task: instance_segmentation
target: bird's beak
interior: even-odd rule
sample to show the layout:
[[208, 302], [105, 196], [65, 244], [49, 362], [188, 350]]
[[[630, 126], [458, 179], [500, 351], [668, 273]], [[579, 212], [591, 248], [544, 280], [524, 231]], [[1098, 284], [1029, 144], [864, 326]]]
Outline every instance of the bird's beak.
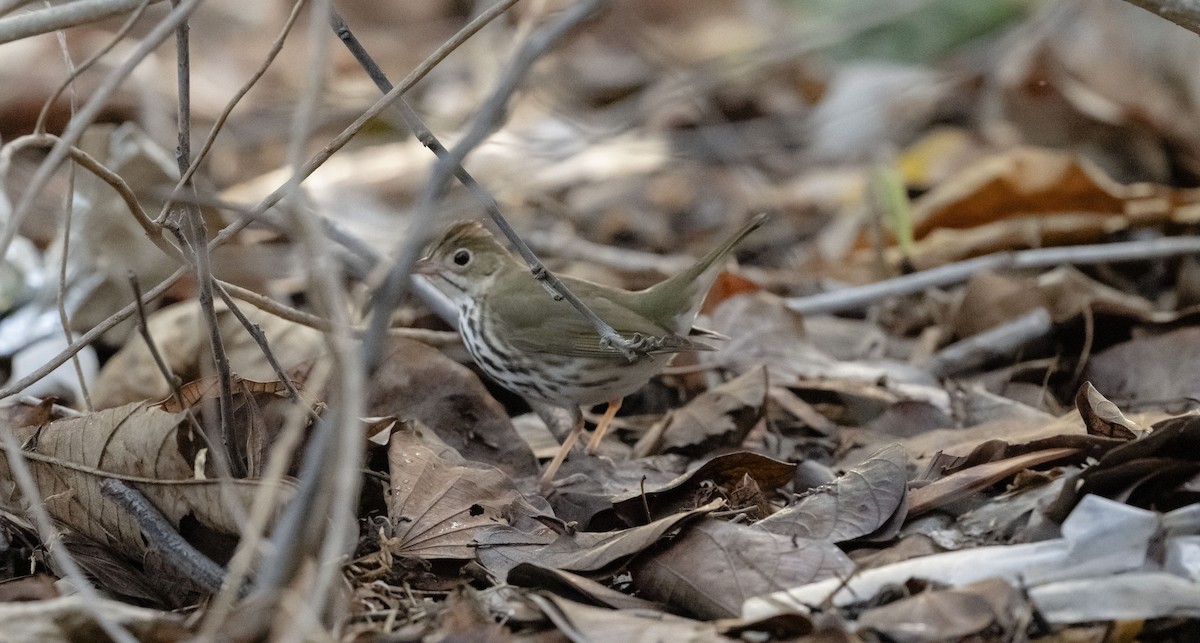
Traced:
[[420, 259], [414, 264], [413, 271], [414, 274], [430, 277], [436, 273], [436, 264], [429, 256], [424, 258]]

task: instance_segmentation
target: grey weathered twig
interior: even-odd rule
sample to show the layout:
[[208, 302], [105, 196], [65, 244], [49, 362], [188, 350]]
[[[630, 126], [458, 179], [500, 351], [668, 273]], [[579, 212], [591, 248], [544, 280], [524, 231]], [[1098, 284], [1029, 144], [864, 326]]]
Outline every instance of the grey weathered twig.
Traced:
[[887, 297], [911, 294], [930, 288], [946, 286], [965, 281], [978, 272], [986, 270], [1043, 268], [1066, 264], [1083, 265], [1166, 258], [1185, 254], [1200, 253], [1200, 237], [1180, 236], [1114, 243], [1001, 252], [982, 256], [866, 285], [843, 288], [810, 296], [790, 298], [786, 303], [788, 309], [805, 314], [817, 314], [861, 309]]
[[68, 4], [41, 9], [0, 19], [0, 44], [93, 22], [132, 11], [144, 0], [77, 0]]
[[1195, 33], [1200, 34], [1200, 0], [1125, 0], [1129, 3], [1144, 9]]
[[13, 209], [0, 237], [0, 257], [6, 256], [7, 250], [22, 222], [32, 207], [34, 199], [43, 191], [50, 178], [69, 154], [69, 149], [77, 143], [86, 128], [90, 126], [116, 90], [140, 63], [169, 36], [199, 5], [200, 0], [184, 0], [157, 24], [151, 30], [125, 61], [108, 75], [70, 122], [57, 142], [32, 176], [21, 198]]
[[1053, 319], [1047, 309], [1040, 307], [1024, 315], [983, 332], [954, 343], [938, 351], [925, 365], [936, 377], [949, 377], [982, 366], [991, 360], [1012, 355], [1024, 347], [1049, 335], [1053, 329]]
[[[218, 427], [216, 434], [220, 436], [222, 449], [215, 450], [212, 455], [224, 462], [235, 477], [244, 477], [246, 473], [244, 444], [236, 429], [234, 418], [231, 368], [221, 335], [215, 310], [207, 228], [199, 208], [191, 203], [181, 203], [182, 241], [192, 250], [192, 262], [199, 288], [198, 299], [199, 307], [208, 332], [209, 345], [219, 385], [218, 408]], [[191, 164], [190, 127], [190, 53], [188, 20], [184, 19], [176, 28], [177, 78], [177, 137], [176, 160], [181, 177], [186, 175]], [[185, 189], [194, 191], [194, 184], [184, 180]], [[182, 0], [170, 0], [177, 9]]]
[[[567, 300], [597, 330], [602, 344], [619, 351], [632, 361], [645, 353], [638, 346], [620, 336], [616, 331], [567, 288], [563, 282], [545, 266], [506, 220], [495, 200], [462, 165], [461, 159], [450, 168], [454, 175], [482, 205], [493, 221], [519, 252], [530, 268], [535, 278], [541, 282], [551, 296]], [[391, 85], [382, 70], [357, 39], [339, 15], [335, 13], [330, 16], [333, 29], [379, 88], [385, 93], [391, 90]], [[429, 149], [444, 163], [451, 155], [407, 102], [401, 99], [396, 106], [403, 120], [422, 144]], [[471, 133], [458, 145], [470, 150], [493, 130], [497, 123], [479, 119]], [[492, 100], [481, 112], [501, 116], [508, 97], [498, 89]], [[512, 85], [500, 84], [506, 91], [512, 92], [524, 71], [506, 78]], [[516, 1], [509, 0], [492, 7], [490, 11], [502, 11]], [[384, 283], [404, 288], [404, 282], [399, 279]], [[502, 97], [497, 107], [496, 96]], [[368, 354], [375, 354], [369, 347]]]
[[172, 526], [163, 514], [141, 493], [118, 479], [110, 478], [100, 483], [102, 494], [112, 501], [134, 519], [148, 543], [148, 547], [160, 554], [162, 562], [210, 593], [219, 591], [226, 571], [186, 541]]

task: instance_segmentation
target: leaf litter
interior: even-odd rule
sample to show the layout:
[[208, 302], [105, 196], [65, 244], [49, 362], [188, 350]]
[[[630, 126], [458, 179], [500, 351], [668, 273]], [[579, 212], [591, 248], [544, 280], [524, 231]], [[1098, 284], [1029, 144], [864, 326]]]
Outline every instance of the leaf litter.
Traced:
[[[103, 367], [58, 368], [33, 398], [5, 397], [0, 422], [0, 639], [79, 640], [111, 620], [140, 640], [182, 640], [200, 633], [263, 641], [303, 622], [313, 640], [1066, 640], [1104, 640], [1109, 626], [1146, 640], [1194, 638], [1200, 618], [1195, 326], [1200, 91], [1185, 62], [1200, 54], [1200, 37], [1122, 3], [1009, 3], [983, 16], [978, 3], [942, 0], [864, 28], [818, 3], [763, 3], [755, 13], [733, 3], [616, 3], [549, 54], [467, 165], [553, 268], [637, 290], [663, 279], [727, 230], [763, 210], [773, 215], [761, 234], [748, 239], [706, 303], [700, 324], [724, 336], [714, 351], [684, 356], [627, 401], [596, 456], [572, 452], [553, 491], [541, 494], [536, 480], [558, 420], [482, 377], [430, 300], [405, 299], [361, 391], [341, 390], [330, 323], [305, 325], [329, 310], [308, 269], [325, 263], [275, 209], [212, 255], [222, 287], [264, 295], [238, 307], [263, 335], [275, 365], [225, 302], [213, 321], [235, 375], [227, 397], [220, 389], [195, 282], [179, 282], [147, 308], [147, 343], [131, 322], [110, 327], [83, 357]], [[212, 590], [181, 571], [179, 554], [146, 523], [143, 508], [224, 573], [245, 567], [244, 586], [225, 590], [235, 603], [276, 572], [283, 543], [301, 549], [287, 591], [305, 586], [318, 561], [309, 541], [272, 541], [291, 507], [308, 501], [304, 464], [351, 395], [361, 400], [364, 456], [355, 526], [313, 518], [304, 539], [357, 530], [333, 607], [283, 623], [249, 598], [217, 625], [200, 624], [219, 609]], [[434, 158], [384, 117], [305, 180], [303, 203], [362, 244], [334, 253], [350, 325], [363, 321], [375, 303], [369, 259], [403, 238]], [[72, 188], [83, 218], [68, 255], [66, 311], [77, 337], [129, 302], [127, 272], [149, 283], [177, 267], [159, 248], [119, 243], [142, 233], [113, 186], [87, 178]], [[63, 329], [47, 284], [57, 277], [66, 177], [53, 177], [15, 233], [23, 249], [4, 259], [0, 335], [8, 384], [32, 376]], [[288, 134], [277, 115], [304, 68], [284, 59], [213, 149], [219, 159], [198, 172], [203, 217], [215, 234], [278, 184]], [[137, 115], [129, 104], [175, 105], [172, 84], [138, 77], [117, 98], [80, 146], [121, 175], [144, 210], [160, 208], [176, 177], [161, 113]], [[519, 6], [497, 30], [505, 45], [468, 41], [470, 55], [446, 59], [410, 96], [447, 136], [468, 130], [497, 50], [556, 14]], [[342, 8], [372, 49], [406, 70], [469, 16], [440, 3]], [[260, 58], [237, 35], [281, 22], [274, 9], [237, 18], [222, 3], [196, 11], [196, 60], [245, 71]], [[339, 78], [317, 132], [364, 111], [378, 96]], [[14, 148], [0, 193], [5, 220], [40, 156]], [[9, 56], [0, 58], [0, 78], [37, 106], [50, 92]], [[195, 118], [215, 122], [228, 77], [196, 85]], [[23, 101], [0, 100], [4, 141], [34, 130]], [[83, 600], [55, 548], [68, 550], [104, 599]], [[248, 477], [226, 476], [220, 422], [228, 420]], [[441, 205], [443, 221], [476, 215], [464, 192], [451, 190]], [[873, 176], [899, 177], [891, 202], [873, 195]], [[908, 31], [919, 24], [945, 26], [921, 44]], [[71, 28], [98, 39], [116, 27], [102, 24]], [[57, 56], [50, 39], [28, 38], [41, 56]], [[115, 479], [132, 490], [133, 501], [104, 492]]]

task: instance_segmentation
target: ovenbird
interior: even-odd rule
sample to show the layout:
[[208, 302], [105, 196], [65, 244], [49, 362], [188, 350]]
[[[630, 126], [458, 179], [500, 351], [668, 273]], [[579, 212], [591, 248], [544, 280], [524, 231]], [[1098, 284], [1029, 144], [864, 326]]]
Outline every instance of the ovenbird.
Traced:
[[690, 268], [644, 290], [631, 291], [566, 277], [561, 280], [586, 305], [625, 338], [647, 347], [647, 354], [631, 362], [619, 351], [604, 347], [594, 327], [567, 302], [552, 298], [523, 262], [512, 255], [476, 220], [451, 225], [417, 264], [416, 271], [450, 299], [458, 312], [458, 327], [465, 346], [480, 368], [498, 383], [523, 397], [571, 410], [574, 417], [573, 428], [542, 476], [542, 489], [547, 491], [554, 475], [584, 429], [580, 407], [608, 402], [609, 406], [594, 433], [587, 452], [594, 451], [625, 396], [638, 390], [665, 367], [668, 360], [660, 355], [709, 348], [686, 338], [721, 262], [744, 237], [763, 224], [766, 216], [760, 214], [694, 263]]

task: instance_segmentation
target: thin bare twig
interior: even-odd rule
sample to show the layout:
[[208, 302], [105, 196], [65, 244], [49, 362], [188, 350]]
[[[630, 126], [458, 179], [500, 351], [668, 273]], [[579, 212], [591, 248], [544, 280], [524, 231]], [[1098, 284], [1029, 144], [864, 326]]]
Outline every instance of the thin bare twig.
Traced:
[[[179, 250], [164, 238], [161, 227], [150, 219], [143, 209], [132, 189], [121, 176], [104, 165], [97, 159], [74, 145], [68, 145], [65, 149], [69, 158], [77, 164], [90, 172], [117, 192], [133, 217], [150, 241], [163, 252], [180, 263], [186, 263], [186, 259]], [[5, 178], [11, 165], [11, 160], [16, 152], [27, 147], [55, 147], [63, 143], [62, 139], [51, 134], [31, 134], [14, 139], [0, 151], [0, 181]]]
[[978, 272], [987, 270], [1046, 268], [1064, 264], [1083, 265], [1113, 263], [1127, 261], [1158, 259], [1187, 254], [1200, 253], [1200, 237], [1171, 237], [1113, 243], [1000, 252], [982, 256], [870, 284], [844, 288], [809, 296], [788, 299], [786, 304], [789, 309], [805, 314], [818, 314], [861, 309], [887, 297], [911, 294], [930, 288], [946, 286], [965, 281]]
[[[363, 457], [361, 419], [364, 406], [365, 375], [358, 346], [349, 330], [348, 303], [342, 289], [333, 252], [316, 214], [304, 208], [290, 207], [284, 209], [293, 225], [295, 235], [309, 261], [306, 265], [314, 305], [332, 321], [332, 331], [325, 334], [338, 382], [336, 400], [327, 414], [316, 421], [298, 477], [299, 488], [273, 532], [274, 555], [264, 563], [255, 590], [272, 592], [292, 582], [304, 559], [316, 555], [310, 577], [300, 583], [300, 593], [282, 597], [284, 602], [304, 603], [306, 613], [322, 617], [334, 594], [343, 559], [350, 552], [355, 535], [355, 508], [362, 477], [357, 474]], [[330, 7], [330, 0], [313, 0], [307, 36], [310, 44], [309, 73], [292, 122], [288, 158], [294, 173], [284, 194], [292, 196], [303, 177], [304, 146], [312, 132], [315, 112], [328, 68], [328, 40], [321, 37]], [[281, 639], [300, 638], [298, 621], [292, 619], [278, 635]], [[322, 524], [323, 530], [312, 530], [313, 523]]]
[[[247, 81], [240, 87], [226, 104], [221, 113], [214, 122], [204, 142], [187, 169], [181, 176], [170, 196], [164, 203], [157, 220], [162, 221], [167, 216], [172, 202], [182, 202], [181, 195], [184, 187], [193, 176], [209, 152], [232, 112], [244, 97], [262, 77], [276, 58], [293, 26], [306, 0], [296, 0], [289, 15], [280, 31], [276, 36], [264, 60]], [[191, 203], [199, 204], [198, 200]]]
[[[73, 336], [70, 317], [66, 308], [65, 297], [67, 290], [67, 274], [74, 209], [74, 199], [76, 172], [74, 163], [68, 168], [67, 183], [63, 204], [64, 216], [63, 236], [58, 279], [58, 288], [55, 299], [65, 340], [69, 344]], [[82, 365], [77, 355], [73, 355], [71, 360], [76, 374], [84, 404], [86, 411], [93, 411], [94, 407]], [[74, 79], [76, 72], [73, 61], [66, 43], [65, 34], [59, 30], [56, 36], [68, 73], [69, 78]], [[78, 99], [74, 83], [67, 81], [70, 88], [70, 111], [73, 116], [76, 111]]]
[[1200, 0], [1125, 0], [1129, 3], [1151, 12], [1173, 23], [1200, 35]]
[[6, 256], [8, 248], [32, 206], [36, 196], [42, 192], [50, 178], [69, 154], [69, 148], [78, 142], [84, 130], [90, 126], [116, 90], [142, 61], [173, 33], [174, 29], [190, 15], [199, 4], [201, 0], [184, 0], [154, 27], [126, 60], [109, 74], [71, 121], [57, 142], [32, 176], [20, 200], [10, 214], [9, 220], [0, 237], [0, 257]]
[[[265, 312], [285, 320], [324, 332], [332, 331], [333, 326], [328, 320], [304, 311], [290, 307], [263, 295], [228, 282], [217, 280], [216, 284], [230, 296], [245, 302]], [[437, 331], [418, 328], [390, 328], [388, 336], [412, 339], [437, 347], [453, 345], [460, 343], [458, 334], [450, 331]], [[360, 336], [365, 332], [364, 328], [355, 326], [351, 330], [356, 336]]]
[[209, 592], [219, 591], [225, 576], [225, 570], [191, 545], [177, 532], [159, 510], [141, 493], [118, 479], [109, 478], [100, 483], [102, 494], [127, 513], [138, 525], [147, 542], [147, 546], [159, 554], [163, 563]]
[[1040, 307], [1030, 312], [993, 328], [945, 347], [932, 357], [925, 366], [939, 378], [950, 377], [968, 370], [982, 366], [990, 360], [1010, 356], [1022, 348], [1049, 335], [1053, 329], [1053, 319], [1047, 309]]
[[0, 19], [0, 44], [93, 22], [128, 12], [135, 8], [145, 0], [77, 0], [70, 3]]
[[[198, 301], [200, 310], [208, 331], [209, 347], [215, 368], [219, 386], [218, 407], [218, 427], [215, 434], [220, 436], [222, 449], [215, 450], [213, 454], [219, 460], [224, 460], [234, 477], [244, 477], [246, 473], [245, 454], [243, 441], [236, 431], [233, 406], [232, 375], [216, 315], [214, 303], [211, 259], [207, 245], [207, 229], [199, 208], [189, 203], [179, 205], [181, 209], [183, 240], [192, 251], [193, 264], [199, 288]], [[190, 63], [189, 24], [185, 18], [176, 28], [177, 76], [177, 137], [176, 160], [181, 177], [186, 174], [191, 164], [190, 125]], [[185, 190], [194, 191], [194, 184], [184, 181]], [[180, 0], [171, 0], [172, 4], [178, 8]]]
[[238, 320], [257, 345], [278, 379], [287, 389], [290, 399], [300, 401], [300, 396], [298, 391], [279, 363], [269, 345], [267, 338], [260, 327], [249, 320], [236, 304], [231, 296], [220, 283], [214, 281], [215, 290], [230, 311]]
[[[243, 214], [239, 219], [219, 232], [209, 243], [210, 250], [220, 247], [261, 216], [347, 143], [364, 127], [406, 92], [471, 35], [479, 26], [473, 22], [459, 31], [425, 59], [386, 95], [377, 101], [301, 166], [294, 176]], [[0, 400], [20, 391], [45, 377], [77, 352], [132, 315], [135, 307], [130, 303], [90, 330], [42, 366], [23, 378], [0, 388]], [[146, 293], [144, 301], [148, 302], [159, 296], [185, 274], [185, 268], [180, 268]], [[9, 227], [4, 231], [9, 238], [0, 238], [0, 255], [2, 255], [20, 222], [11, 217]], [[48, 178], [50, 170], [40, 181], [42, 187]], [[55, 149], [64, 144], [60, 138]], [[77, 140], [79, 132], [75, 132], [73, 140]], [[169, 30], [157, 42], [169, 35]], [[158, 33], [161, 23], [153, 33]], [[40, 185], [31, 181], [31, 186]], [[94, 119], [94, 113], [88, 120]]]
[[[45, 133], [46, 127], [46, 121], [53, 104], [65, 89], [72, 86], [76, 78], [91, 67], [114, 48], [125, 36], [150, 4], [151, 0], [141, 0], [141, 4], [133, 11], [107, 44], [79, 65], [70, 70], [70, 74], [44, 102], [33, 131], [38, 134]], [[72, 108], [72, 118], [75, 113], [75, 107], [73, 103]]]

